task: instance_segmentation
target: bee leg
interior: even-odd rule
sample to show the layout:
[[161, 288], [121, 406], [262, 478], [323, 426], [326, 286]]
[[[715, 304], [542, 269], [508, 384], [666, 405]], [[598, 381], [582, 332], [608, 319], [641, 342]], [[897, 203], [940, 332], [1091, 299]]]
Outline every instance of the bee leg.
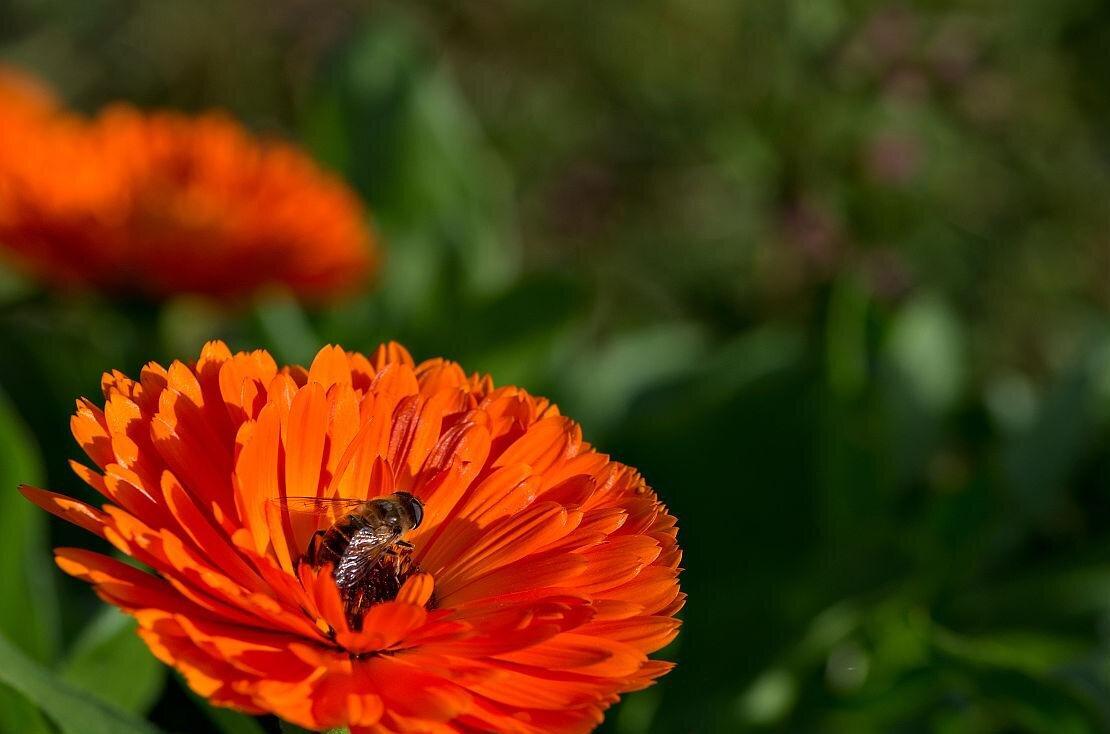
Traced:
[[414, 545], [402, 540], [400, 540], [395, 542], [384, 550], [383, 554], [394, 558], [399, 557], [403, 554], [410, 552], [414, 549]]

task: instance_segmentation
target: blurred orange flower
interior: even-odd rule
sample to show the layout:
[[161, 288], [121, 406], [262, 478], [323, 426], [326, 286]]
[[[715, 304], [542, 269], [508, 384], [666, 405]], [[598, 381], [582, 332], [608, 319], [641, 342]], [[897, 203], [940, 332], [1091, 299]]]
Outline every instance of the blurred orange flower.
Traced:
[[[101, 597], [137, 618], [141, 636], [160, 659], [178, 669], [195, 690], [215, 703], [253, 713], [270, 712], [311, 730], [348, 725], [353, 732], [511, 732], [538, 734], [590, 731], [621, 692], [644, 688], [673, 665], [646, 657], [674, 639], [684, 596], [679, 592], [676, 522], [635, 470], [610, 460], [582, 440], [580, 427], [549, 402], [515, 387], [495, 388], [488, 376], [466, 375], [456, 363], [435, 359], [416, 365], [400, 345], [383, 345], [369, 358], [328, 346], [309, 367], [278, 367], [266, 351], [232, 354], [222, 342], [206, 344], [196, 364], [146, 365], [137, 382], [116, 371], [103, 377], [104, 408], [82, 399], [72, 420], [73, 433], [97, 468], [73, 464], [79, 476], [110, 501], [101, 510], [61, 494], [25, 487], [26, 496], [41, 507], [104, 538], [154, 574], [101, 554], [74, 548], [57, 549], [57, 561], [65, 572], [92, 583]], [[368, 580], [375, 603], [355, 615], [327, 565], [314, 566], [305, 555], [313, 530], [279, 498], [371, 498], [408, 490], [423, 503], [423, 521], [404, 537], [408, 564], [391, 566], [393, 586]]]
[[0, 69], [0, 243], [23, 268], [60, 286], [85, 285], [115, 292], [160, 296], [186, 292], [222, 296], [245, 295], [270, 282], [284, 284], [302, 297], [319, 298], [356, 287], [376, 268], [376, 250], [359, 200], [339, 179], [324, 172], [303, 153], [286, 143], [256, 139], [234, 121], [213, 112], [195, 118], [173, 113], [144, 113], [125, 105], [112, 106], [91, 120], [54, 107], [49, 93], [13, 71]]

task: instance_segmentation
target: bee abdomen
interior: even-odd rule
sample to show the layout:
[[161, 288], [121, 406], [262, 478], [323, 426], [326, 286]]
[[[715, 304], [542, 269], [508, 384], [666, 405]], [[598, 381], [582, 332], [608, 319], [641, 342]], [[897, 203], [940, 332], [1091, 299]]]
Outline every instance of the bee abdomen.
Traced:
[[347, 551], [352, 537], [358, 528], [356, 522], [350, 516], [335, 523], [320, 536], [313, 563], [318, 566], [327, 563], [338, 564]]

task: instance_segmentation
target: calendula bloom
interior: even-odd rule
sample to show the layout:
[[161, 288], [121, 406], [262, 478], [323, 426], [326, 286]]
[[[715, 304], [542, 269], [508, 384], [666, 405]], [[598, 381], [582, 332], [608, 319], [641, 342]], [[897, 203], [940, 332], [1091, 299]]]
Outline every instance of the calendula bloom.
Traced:
[[91, 120], [50, 106], [48, 97], [10, 71], [0, 73], [0, 243], [21, 266], [41, 278], [62, 286], [89, 286], [109, 291], [158, 297], [183, 292], [225, 296], [245, 295], [268, 283], [284, 284], [301, 296], [318, 298], [358, 285], [373, 271], [377, 253], [358, 199], [340, 180], [324, 172], [304, 154], [286, 143], [255, 138], [234, 121], [216, 112], [193, 117], [172, 113], [144, 113], [125, 105], [112, 106]]
[[[647, 686], [672, 664], [647, 658], [674, 638], [684, 597], [679, 591], [676, 522], [636, 471], [611, 460], [583, 441], [579, 426], [549, 402], [515, 387], [495, 388], [488, 376], [466, 375], [456, 363], [437, 359], [415, 365], [406, 350], [391, 343], [367, 357], [331, 346], [320, 351], [309, 369], [278, 366], [266, 351], [232, 354], [223, 343], [206, 344], [196, 364], [146, 365], [137, 382], [116, 371], [103, 377], [104, 407], [80, 400], [71, 428], [96, 468], [73, 464], [80, 477], [109, 501], [100, 509], [63, 495], [24, 487], [25, 496], [47, 510], [94, 533], [152, 572], [86, 549], [60, 548], [55, 555], [63, 571], [92, 583], [101, 598], [137, 618], [141, 637], [159, 659], [179, 670], [193, 689], [215, 703], [253, 713], [272, 713], [309, 729], [349, 726], [352, 732], [492, 732], [530, 734], [590, 731], [619, 694]], [[306, 550], [330, 524], [293, 513], [291, 498], [376, 499], [400, 491], [416, 496], [423, 514], [394, 549], [404, 555], [381, 556], [365, 590], [373, 603], [358, 609], [338, 587], [334, 565], [308, 563]]]

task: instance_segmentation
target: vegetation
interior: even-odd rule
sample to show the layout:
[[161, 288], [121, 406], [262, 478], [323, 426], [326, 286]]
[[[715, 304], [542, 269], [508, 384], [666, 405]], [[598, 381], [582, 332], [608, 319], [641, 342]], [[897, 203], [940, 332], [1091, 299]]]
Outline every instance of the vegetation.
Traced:
[[[1110, 6], [1090, 0], [949, 3], [834, 0], [565, 3], [236, 2], [84, 3], [0, 1], [0, 57], [41, 73], [71, 103], [90, 112], [117, 98], [148, 107], [225, 108], [255, 129], [295, 139], [350, 182], [367, 201], [387, 255], [375, 288], [335, 304], [310, 308], [275, 290], [246, 305], [180, 297], [156, 304], [47, 293], [12, 273], [0, 293], [0, 383], [11, 406], [0, 415], [0, 549], [0, 597], [0, 628], [0, 680], [39, 705], [65, 711], [62, 688], [45, 700], [40, 676], [56, 675], [95, 698], [73, 698], [79, 716], [99, 707], [174, 731], [256, 732], [273, 724], [202, 709], [83, 587], [46, 568], [50, 545], [71, 545], [70, 528], [47, 522], [13, 491], [19, 480], [84, 493], [65, 465], [78, 449], [66, 433], [74, 397], [95, 394], [102, 370], [191, 354], [209, 337], [303, 363], [325, 342], [365, 351], [386, 338], [405, 342], [418, 358], [442, 354], [555, 399], [594, 444], [640, 469], [677, 516], [685, 555], [683, 631], [666, 656], [680, 665], [656, 687], [624, 699], [602, 727], [613, 734], [758, 731], [1084, 732], [1110, 730], [1110, 138], [1107, 79]], [[32, 705], [5, 689], [0, 730], [50, 731]], [[127, 667], [130, 683], [96, 672]]]

